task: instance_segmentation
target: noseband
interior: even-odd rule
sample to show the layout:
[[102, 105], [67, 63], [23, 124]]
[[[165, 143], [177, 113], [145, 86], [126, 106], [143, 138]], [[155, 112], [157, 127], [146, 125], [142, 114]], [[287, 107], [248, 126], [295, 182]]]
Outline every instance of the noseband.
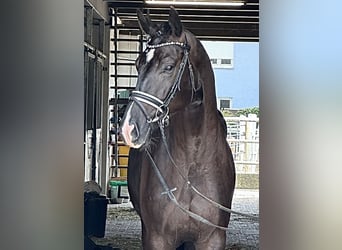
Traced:
[[[146, 54], [149, 50], [167, 46], [177, 46], [181, 47], [184, 51], [184, 55], [180, 64], [178, 72], [175, 80], [164, 100], [162, 100], [157, 97], [142, 91], [133, 90], [131, 94], [130, 100], [137, 104], [142, 111], [146, 118], [147, 123], [152, 123], [159, 122], [163, 127], [168, 125], [169, 117], [169, 105], [176, 93], [180, 88], [181, 79], [183, 75], [185, 67], [187, 63], [189, 68], [190, 74], [190, 79], [192, 88], [195, 89], [194, 84], [194, 78], [192, 66], [190, 62], [189, 56], [190, 46], [186, 43], [175, 41], [168, 42], [154, 45], [148, 43], [145, 52]], [[142, 103], [144, 103], [154, 108], [155, 112], [154, 117], [150, 117], [147, 112]]]

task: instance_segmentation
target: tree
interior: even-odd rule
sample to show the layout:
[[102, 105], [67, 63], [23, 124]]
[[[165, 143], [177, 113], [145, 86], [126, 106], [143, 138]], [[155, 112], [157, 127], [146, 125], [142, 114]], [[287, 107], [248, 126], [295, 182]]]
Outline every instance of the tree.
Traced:
[[237, 113], [238, 116], [242, 115], [247, 116], [249, 115], [247, 114], [256, 114], [258, 118], [259, 116], [259, 107], [251, 107], [253, 108], [248, 108], [239, 110]]

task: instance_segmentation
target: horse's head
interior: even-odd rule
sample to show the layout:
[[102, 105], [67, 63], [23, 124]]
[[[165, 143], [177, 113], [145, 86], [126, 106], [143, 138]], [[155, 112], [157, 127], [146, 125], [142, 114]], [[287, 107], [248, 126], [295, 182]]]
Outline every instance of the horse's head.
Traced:
[[132, 93], [121, 125], [121, 133], [126, 143], [133, 148], [139, 148], [149, 143], [152, 132], [160, 126], [167, 125], [169, 114], [185, 108], [191, 102], [192, 96], [192, 92], [195, 87], [194, 79], [189, 56], [190, 46], [181, 22], [176, 10], [171, 7], [168, 22], [158, 24], [152, 23], [149, 17], [144, 16], [141, 11], [138, 11], [138, 18], [141, 29], [150, 36], [146, 49], [136, 60], [136, 65], [138, 73], [138, 78], [136, 88]]

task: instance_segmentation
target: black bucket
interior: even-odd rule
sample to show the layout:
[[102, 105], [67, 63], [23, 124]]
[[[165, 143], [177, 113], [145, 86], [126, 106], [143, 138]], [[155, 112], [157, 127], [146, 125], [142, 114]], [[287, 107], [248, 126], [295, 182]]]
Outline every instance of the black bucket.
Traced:
[[107, 213], [107, 208], [108, 200], [106, 196], [102, 196], [96, 193], [84, 193], [84, 234], [87, 236], [104, 237], [105, 233], [105, 229]]

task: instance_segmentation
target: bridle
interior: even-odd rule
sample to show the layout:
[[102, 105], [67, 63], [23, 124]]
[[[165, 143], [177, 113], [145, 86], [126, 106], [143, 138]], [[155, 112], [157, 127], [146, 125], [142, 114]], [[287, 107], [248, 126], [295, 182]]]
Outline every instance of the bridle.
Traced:
[[[164, 43], [153, 45], [148, 42], [146, 48], [144, 52], [147, 53], [152, 49], [155, 49], [166, 46], [178, 46], [182, 48], [184, 52], [184, 54], [181, 62], [174, 82], [164, 100], [162, 100], [155, 96], [145, 92], [136, 90], [132, 91], [130, 96], [130, 100], [137, 104], [143, 113], [146, 118], [147, 123], [161, 123], [163, 127], [168, 125], [169, 117], [169, 105], [172, 100], [180, 89], [181, 80], [186, 66], [188, 64], [190, 75], [190, 82], [193, 89], [195, 89], [194, 80], [194, 76], [192, 67], [189, 56], [190, 46], [185, 42], [171, 41]], [[155, 110], [154, 116], [149, 116], [143, 104], [143, 103], [148, 105], [154, 108]]]

